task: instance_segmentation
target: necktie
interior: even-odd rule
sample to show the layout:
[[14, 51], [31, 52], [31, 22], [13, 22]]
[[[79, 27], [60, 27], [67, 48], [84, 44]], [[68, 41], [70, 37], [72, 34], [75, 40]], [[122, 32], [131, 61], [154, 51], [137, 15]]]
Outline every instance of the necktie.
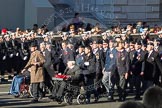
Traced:
[[121, 52], [118, 52], [118, 58], [122, 57], [121, 56]]

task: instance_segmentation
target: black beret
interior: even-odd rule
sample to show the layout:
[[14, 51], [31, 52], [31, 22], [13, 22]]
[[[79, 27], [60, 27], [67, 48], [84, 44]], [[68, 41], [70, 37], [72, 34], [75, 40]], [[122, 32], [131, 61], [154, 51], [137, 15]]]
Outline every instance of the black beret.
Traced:
[[154, 43], [150, 42], [146, 45], [150, 45], [154, 46]]
[[99, 44], [99, 40], [93, 40], [94, 45], [95, 44]]
[[131, 41], [130, 44], [135, 44], [135, 42], [133, 41]]
[[143, 44], [139, 41], [135, 43], [138, 45], [142, 45]]
[[109, 41], [107, 40], [103, 40], [102, 43], [109, 43]]
[[37, 47], [37, 43], [36, 42], [32, 42], [30, 45], [30, 47]]
[[79, 48], [85, 48], [85, 46], [81, 45], [80, 44]]
[[98, 44], [103, 44], [103, 41], [100, 39], [98, 42]]

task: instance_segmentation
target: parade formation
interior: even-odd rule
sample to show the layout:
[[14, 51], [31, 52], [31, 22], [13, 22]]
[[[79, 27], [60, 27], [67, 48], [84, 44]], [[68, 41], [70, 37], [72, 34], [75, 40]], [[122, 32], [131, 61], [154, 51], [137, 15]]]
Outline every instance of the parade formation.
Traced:
[[[31, 90], [30, 93], [33, 98], [30, 102], [37, 102], [46, 95], [48, 89], [49, 98], [60, 103], [65, 100], [65, 95], [69, 97], [69, 88], [76, 88], [72, 91], [76, 93], [70, 95], [77, 98], [81, 105], [81, 102], [88, 104], [92, 102], [91, 94], [94, 94], [94, 101], [98, 102], [101, 94], [105, 93], [108, 100], [110, 101], [114, 101], [114, 93], [118, 92], [118, 101], [124, 101], [130, 93], [134, 93], [134, 100], [141, 100], [144, 92], [150, 87], [154, 85], [162, 87], [161, 77], [162, 73], [162, 29], [159, 25], [150, 26], [145, 22], [138, 22], [134, 24], [129, 24], [124, 27], [117, 25], [113, 26], [109, 29], [103, 30], [98, 23], [94, 26], [90, 24], [85, 24], [76, 19], [74, 22], [66, 27], [63, 27], [61, 31], [54, 32], [48, 30], [46, 24], [40, 27], [36, 24], [34, 24], [32, 29], [23, 30], [19, 28], [15, 30], [9, 30], [5, 28], [1, 30], [0, 43], [0, 62], [1, 82], [7, 82], [8, 79], [13, 79], [13, 77], [19, 79], [19, 76], [25, 72], [29, 72]], [[13, 81], [10, 93], [19, 98], [20, 89], [13, 93], [14, 83]], [[56, 75], [66, 75], [66, 78], [61, 81], [57, 81], [53, 79]], [[79, 93], [80, 89], [84, 89], [84, 94]], [[5, 77], [6, 73], [8, 75], [7, 79]], [[84, 102], [81, 96], [85, 98]], [[154, 36], [150, 35], [152, 32]], [[132, 36], [136, 34], [136, 37]]]

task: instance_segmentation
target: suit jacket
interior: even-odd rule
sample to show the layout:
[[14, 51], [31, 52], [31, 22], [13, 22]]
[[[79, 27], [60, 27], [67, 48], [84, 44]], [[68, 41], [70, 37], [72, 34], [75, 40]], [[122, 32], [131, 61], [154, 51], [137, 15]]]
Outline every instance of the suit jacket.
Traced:
[[105, 50], [104, 48], [103, 50], [104, 62], [104, 67], [105, 65], [106, 57], [108, 49]]
[[[83, 74], [86, 75], [90, 75], [91, 74], [92, 75], [96, 73], [96, 67], [95, 69], [96, 65], [96, 58], [94, 54], [92, 54], [89, 56], [85, 55], [84, 59], [84, 63], [87, 62], [89, 62], [89, 65], [88, 66], [84, 64], [82, 64], [83, 68], [82, 66], [83, 72]], [[93, 75], [93, 77], [94, 77], [94, 76]]]
[[144, 78], [147, 80], [153, 81], [153, 79], [157, 73], [158, 72], [158, 68], [162, 74], [162, 64], [161, 64], [159, 56], [157, 52], [153, 51], [149, 57], [148, 58], [149, 53], [146, 54], [145, 57], [144, 65], [143, 66]]
[[96, 73], [102, 73], [102, 69], [104, 68], [104, 58], [103, 51], [98, 48], [96, 52], [94, 54], [96, 57]]
[[130, 64], [131, 65], [133, 61], [135, 52], [137, 51], [135, 50], [133, 50], [129, 52]]
[[[29, 69], [30, 67], [30, 71], [31, 83], [37, 83], [45, 81], [44, 80], [43, 67], [43, 63], [44, 65], [45, 60], [43, 56], [40, 52], [41, 51], [35, 50], [37, 51], [32, 52], [29, 60], [26, 66], [25, 65], [25, 69]], [[34, 63], [37, 62], [41, 63], [40, 64], [39, 67], [37, 64], [35, 67]]]
[[130, 63], [128, 52], [125, 50], [121, 51], [122, 52], [117, 51], [116, 55], [117, 59], [116, 58], [117, 68], [118, 74], [121, 76], [122, 75], [129, 71], [129, 61]]
[[[143, 50], [142, 52], [141, 48], [139, 51], [135, 51], [133, 57], [133, 59], [131, 63], [131, 70], [134, 75], [140, 75], [140, 74], [142, 71], [142, 65], [144, 61], [144, 58], [145, 54]], [[141, 58], [139, 59], [136, 58]]]
[[64, 64], [67, 65], [67, 61], [70, 60], [74, 60], [74, 54], [72, 50], [68, 48], [66, 50], [62, 50], [61, 52], [62, 56], [61, 57], [63, 61]]
[[50, 77], [54, 76], [54, 72], [52, 64], [52, 54], [50, 50], [49, 52], [46, 48], [45, 53], [45, 60], [44, 67], [49, 75], [50, 75]]
[[1, 42], [0, 45], [0, 60], [2, 60], [3, 56], [6, 55], [5, 46], [4, 42]]
[[116, 55], [117, 51], [114, 47], [111, 51], [111, 49], [108, 49], [106, 56], [105, 66], [105, 70], [106, 72], [110, 72], [114, 73], [116, 69]]

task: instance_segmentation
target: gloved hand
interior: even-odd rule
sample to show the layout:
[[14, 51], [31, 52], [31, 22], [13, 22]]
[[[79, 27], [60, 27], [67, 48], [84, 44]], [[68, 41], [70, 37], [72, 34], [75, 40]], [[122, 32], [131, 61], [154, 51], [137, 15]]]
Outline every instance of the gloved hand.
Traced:
[[71, 76], [70, 76], [65, 80], [70, 81], [71, 81]]
[[86, 66], [89, 66], [89, 62], [84, 62], [85, 67]]

